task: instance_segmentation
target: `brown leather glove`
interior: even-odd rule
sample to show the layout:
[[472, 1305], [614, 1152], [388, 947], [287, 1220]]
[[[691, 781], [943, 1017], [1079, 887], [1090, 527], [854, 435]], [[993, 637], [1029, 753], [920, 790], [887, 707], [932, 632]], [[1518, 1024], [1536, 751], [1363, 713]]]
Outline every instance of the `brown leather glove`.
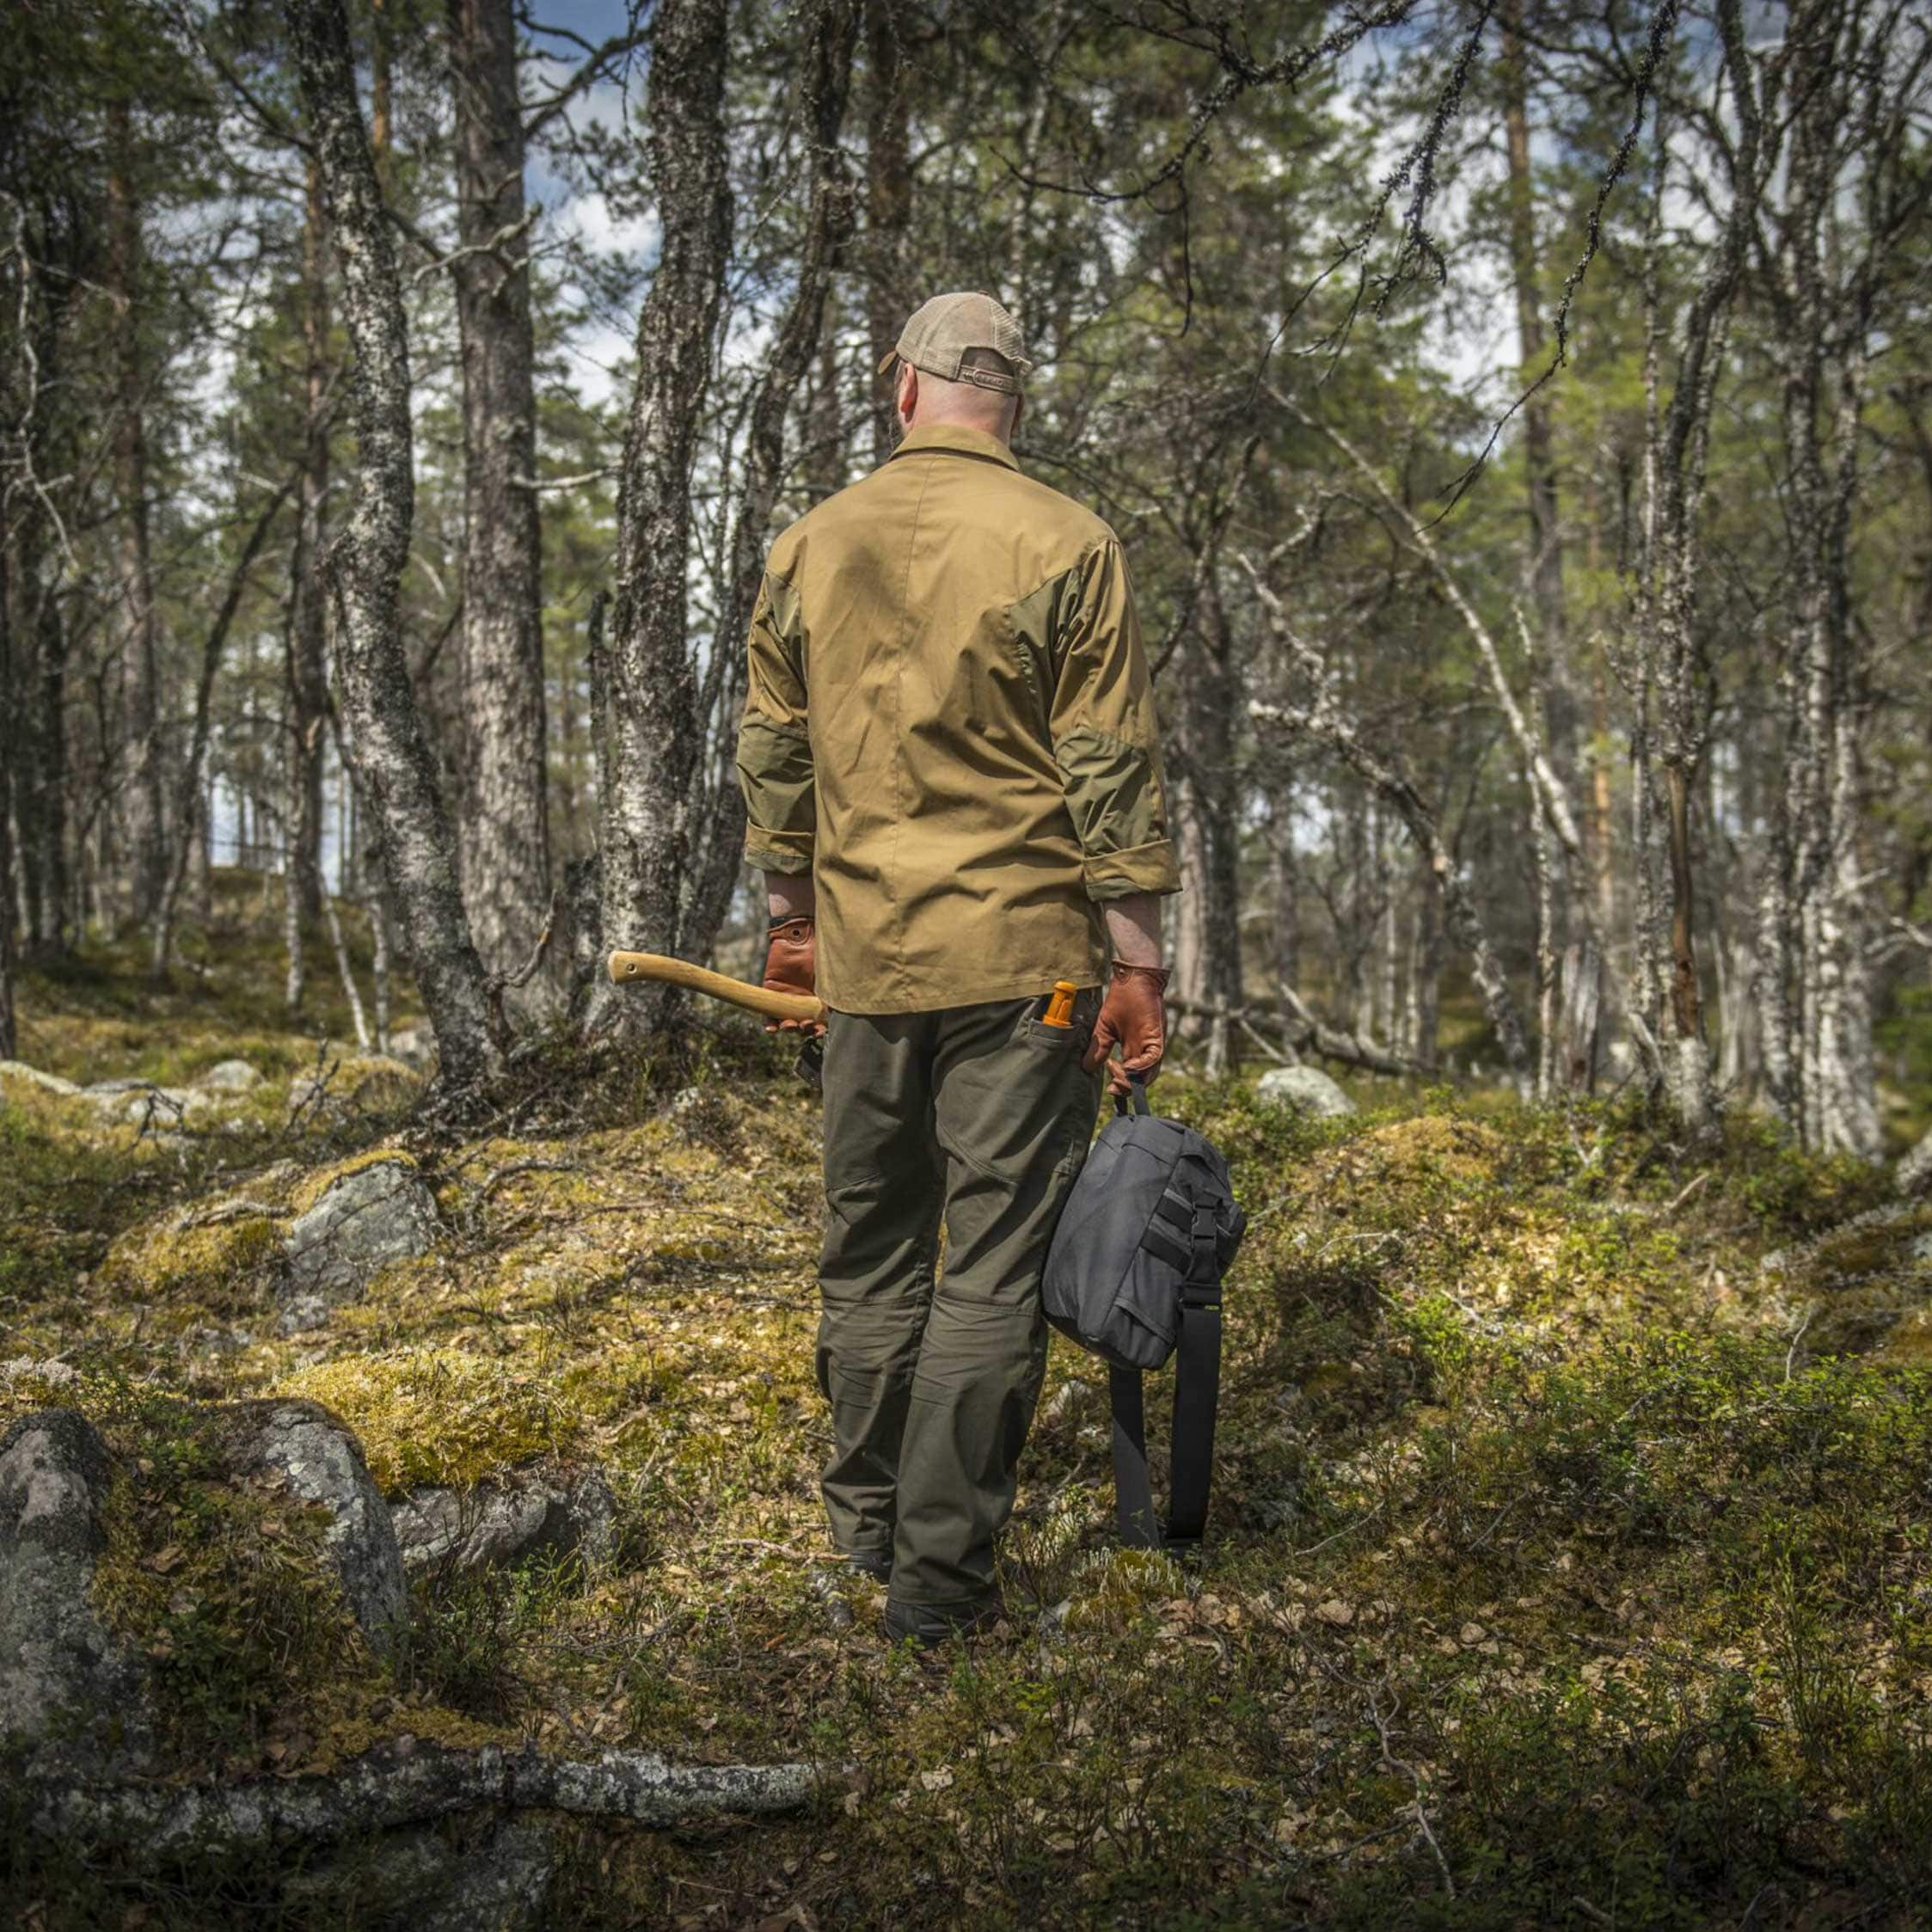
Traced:
[[[1165, 1052], [1164, 991], [1169, 974], [1166, 969], [1115, 962], [1084, 1062], [1089, 1070], [1106, 1063], [1111, 1092], [1124, 1098], [1130, 1091], [1128, 1075], [1138, 1075], [1150, 1083], [1156, 1074]], [[1108, 1058], [1117, 1043], [1123, 1056], [1118, 1063]]]
[[[811, 996], [815, 993], [815, 922], [811, 917], [797, 917], [774, 924], [770, 930], [767, 960], [763, 984], [765, 990]], [[825, 1032], [824, 1023], [787, 1020], [769, 1021], [766, 1031], [802, 1031], [815, 1034]]]

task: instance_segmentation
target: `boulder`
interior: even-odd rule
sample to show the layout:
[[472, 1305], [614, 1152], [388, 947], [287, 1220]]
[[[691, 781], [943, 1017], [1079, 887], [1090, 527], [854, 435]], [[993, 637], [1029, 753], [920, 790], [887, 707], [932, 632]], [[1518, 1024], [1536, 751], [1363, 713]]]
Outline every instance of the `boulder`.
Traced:
[[334, 1181], [310, 1210], [293, 1222], [288, 1232], [282, 1325], [285, 1334], [320, 1324], [329, 1308], [355, 1297], [370, 1276], [386, 1265], [421, 1256], [433, 1246], [440, 1226], [433, 1197], [413, 1166], [401, 1158], [363, 1166]]
[[322, 1543], [352, 1614], [373, 1647], [384, 1655], [392, 1648], [406, 1619], [408, 1600], [400, 1549], [389, 1510], [371, 1475], [357, 1438], [343, 1424], [318, 1404], [294, 1397], [236, 1404], [233, 1466], [238, 1475], [275, 1474], [301, 1501], [322, 1507], [331, 1518]]
[[261, 1076], [249, 1063], [237, 1058], [220, 1062], [202, 1074], [197, 1084], [202, 1089], [227, 1094], [245, 1093], [259, 1084]]
[[0, 1079], [17, 1080], [32, 1084], [49, 1092], [64, 1096], [77, 1095], [83, 1090], [76, 1083], [41, 1070], [17, 1060], [0, 1059]]
[[1255, 1091], [1261, 1101], [1324, 1118], [1346, 1116], [1358, 1112], [1355, 1103], [1333, 1079], [1316, 1068], [1303, 1065], [1274, 1068], [1261, 1076]]
[[103, 1518], [113, 1474], [107, 1451], [94, 1427], [75, 1410], [56, 1408], [22, 1417], [0, 1438], [0, 1740], [13, 1739], [36, 1746], [36, 1769], [130, 1769], [147, 1754], [143, 1668], [130, 1649], [111, 1635], [94, 1608], [90, 1595], [96, 1567], [107, 1545]]
[[1098, 1392], [1092, 1383], [1079, 1378], [1068, 1378], [1040, 1408], [1040, 1420], [1049, 1428], [1066, 1422], [1095, 1399]]
[[191, 1089], [153, 1086], [131, 1092], [115, 1111], [133, 1125], [151, 1124], [157, 1126], [176, 1125], [213, 1105], [213, 1095]]
[[463, 1568], [506, 1563], [541, 1553], [578, 1554], [594, 1561], [608, 1556], [613, 1543], [615, 1500], [604, 1478], [595, 1471], [576, 1475], [540, 1468], [511, 1474], [467, 1490], [434, 1486], [418, 1489], [390, 1506], [404, 1569], [413, 1576], [448, 1561]]

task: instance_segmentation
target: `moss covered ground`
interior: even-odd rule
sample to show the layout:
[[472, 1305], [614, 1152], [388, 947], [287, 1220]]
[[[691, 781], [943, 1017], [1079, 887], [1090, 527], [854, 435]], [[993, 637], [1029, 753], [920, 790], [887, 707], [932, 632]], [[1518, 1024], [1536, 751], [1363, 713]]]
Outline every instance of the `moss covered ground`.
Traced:
[[[0, 1091], [0, 1357], [44, 1365], [0, 1371], [0, 1417], [58, 1398], [94, 1413], [122, 1457], [102, 1609], [155, 1658], [174, 1773], [290, 1771], [393, 1733], [533, 1738], [561, 1752], [623, 1742], [691, 1760], [825, 1758], [857, 1774], [813, 1816], [681, 1833], [568, 1826], [553, 1915], [568, 1926], [1902, 1926], [1932, 1909], [1932, 1214], [1898, 1212], [1880, 1174], [1803, 1157], [1741, 1118], [1717, 1156], [1693, 1159], [1634, 1103], [1532, 1113], [1496, 1097], [1359, 1085], [1359, 1115], [1317, 1125], [1259, 1106], [1248, 1083], [1168, 1079], [1160, 1099], [1228, 1151], [1253, 1230], [1230, 1285], [1215, 1528], [1192, 1567], [1113, 1549], [1103, 1375], [1057, 1339], [1004, 1566], [1009, 1616], [989, 1639], [920, 1661], [876, 1635], [877, 1592], [815, 1583], [825, 1414], [812, 1379], [818, 1113], [773, 1044], [727, 1026], [702, 1035], [691, 1064], [596, 1084], [562, 1052], [533, 1063], [528, 1094], [461, 1136], [415, 1123], [402, 1076], [290, 1125], [289, 1084], [316, 1061], [316, 1028], [279, 1026], [270, 997], [155, 992], [111, 959], [28, 988], [22, 1058], [78, 1078], [192, 1071], [238, 1054], [270, 1077], [234, 1113], [159, 1141], [16, 1082]], [[619, 1499], [615, 1556], [426, 1579], [404, 1652], [379, 1662], [314, 1581], [313, 1526], [271, 1495], [216, 1495], [193, 1404], [271, 1392], [312, 1396], [356, 1427], [380, 1485], [470, 1484], [537, 1459], [602, 1467]], [[446, 1232], [434, 1254], [388, 1269], [322, 1330], [278, 1335], [267, 1300], [282, 1227], [342, 1166], [376, 1155], [413, 1161], [436, 1193]], [[210, 1867], [146, 1880], [25, 1850], [15, 1837], [0, 1884], [35, 1925], [375, 1924], [291, 1903], [276, 1871]]]

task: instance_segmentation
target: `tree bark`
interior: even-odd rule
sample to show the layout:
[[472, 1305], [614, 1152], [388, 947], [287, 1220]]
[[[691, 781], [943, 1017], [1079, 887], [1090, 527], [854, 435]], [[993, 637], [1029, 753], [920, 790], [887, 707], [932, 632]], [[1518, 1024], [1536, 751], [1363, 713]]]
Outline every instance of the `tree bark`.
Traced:
[[881, 359], [892, 350], [911, 311], [906, 255], [912, 209], [907, 86], [911, 68], [905, 60], [897, 0], [865, 0], [867, 106], [866, 312], [868, 334], [868, 371], [874, 462], [885, 463], [896, 445], [899, 432], [890, 385], [875, 373]]
[[[15, 985], [16, 968], [18, 884], [12, 835], [14, 774], [20, 769], [16, 751], [16, 676], [10, 545], [0, 539], [0, 1058], [14, 1059], [17, 1047]], [[0, 538], [7, 534], [0, 525]]]
[[[458, 823], [464, 899], [480, 954], [492, 973], [512, 974], [528, 959], [544, 921], [550, 890], [539, 532], [536, 478], [535, 346], [524, 184], [524, 149], [514, 0], [452, 0], [449, 29], [459, 253], [452, 268], [462, 359], [464, 512], [461, 676], [467, 752]], [[525, 1011], [549, 1006], [549, 978], [537, 975], [515, 997]]]
[[531, 1745], [512, 1751], [494, 1744], [461, 1749], [407, 1738], [371, 1750], [333, 1770], [289, 1777], [189, 1786], [42, 1784], [32, 1795], [31, 1828], [69, 1843], [124, 1846], [141, 1866], [239, 1849], [360, 1839], [381, 1831], [491, 1806], [554, 1810], [577, 1816], [618, 1818], [658, 1826], [719, 1815], [771, 1813], [797, 1809], [835, 1781], [837, 1775], [806, 1763], [676, 1767], [653, 1753], [609, 1749], [582, 1761], [549, 1757]]
[[[1551, 669], [1547, 739], [1550, 760], [1567, 788], [1574, 782], [1577, 704], [1570, 687], [1564, 605], [1562, 552], [1552, 416], [1548, 390], [1539, 390], [1524, 402], [1523, 445], [1529, 531], [1529, 555], [1525, 579], [1536, 622], [1538, 645]], [[1509, 253], [1524, 378], [1532, 381], [1544, 356], [1545, 338], [1537, 292], [1537, 253], [1529, 126], [1524, 0], [1501, 0], [1502, 60], [1509, 213]]]
[[343, 0], [285, 0], [304, 104], [318, 153], [327, 209], [343, 274], [345, 316], [353, 354], [353, 399], [359, 451], [355, 508], [328, 558], [342, 702], [357, 779], [378, 824], [388, 876], [403, 921], [404, 943], [438, 1040], [440, 1084], [458, 1091], [498, 1076], [503, 1068], [482, 969], [469, 930], [457, 883], [453, 837], [412, 691], [401, 630], [400, 585], [409, 549], [414, 501], [408, 336], [394, 245], [359, 111]]
[[291, 718], [287, 745], [291, 836], [285, 912], [286, 966], [285, 1003], [292, 1012], [302, 1003], [304, 975], [304, 929], [320, 916], [322, 816], [322, 733], [327, 708], [324, 506], [329, 473], [328, 435], [322, 420], [328, 385], [327, 354], [329, 323], [325, 263], [326, 222], [318, 160], [312, 153], [306, 162], [302, 270], [305, 455], [301, 481], [288, 684]]
[[120, 597], [124, 623], [122, 671], [123, 733], [127, 763], [121, 794], [120, 827], [127, 877], [126, 911], [138, 923], [148, 921], [158, 905], [165, 872], [165, 831], [160, 732], [159, 631], [152, 573], [144, 358], [142, 347], [141, 213], [132, 173], [135, 159], [131, 107], [125, 95], [109, 107], [108, 245], [110, 284], [114, 304], [115, 414], [113, 442], [116, 492], [120, 506]]
[[[662, 232], [659, 261], [639, 318], [637, 375], [622, 461], [616, 579], [604, 675], [613, 786], [602, 859], [602, 926], [607, 944], [675, 954], [684, 935], [691, 849], [691, 812], [704, 754], [696, 669], [689, 644], [686, 583], [690, 533], [690, 481], [731, 242], [732, 205], [722, 106], [728, 46], [728, 12], [719, 0], [664, 0], [655, 17], [648, 94], [648, 147]], [[601, 986], [587, 1015], [593, 1029], [615, 1011], [647, 1033], [664, 1027], [676, 1009], [672, 991], [660, 989], [617, 1005]]]

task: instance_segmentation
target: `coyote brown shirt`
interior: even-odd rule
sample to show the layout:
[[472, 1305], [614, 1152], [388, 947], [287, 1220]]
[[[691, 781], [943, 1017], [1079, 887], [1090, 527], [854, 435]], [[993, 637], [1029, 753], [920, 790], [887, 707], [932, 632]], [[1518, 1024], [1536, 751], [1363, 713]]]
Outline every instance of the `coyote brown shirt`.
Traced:
[[1105, 522], [1024, 474], [997, 438], [966, 427], [914, 429], [887, 463], [795, 522], [773, 545], [749, 631], [749, 684], [736, 757], [748, 814], [745, 858], [768, 873], [812, 874], [816, 882], [819, 995], [835, 1010], [873, 1014], [919, 1011], [1044, 993], [1059, 978], [1089, 985], [1102, 978], [1107, 953], [1098, 902], [1134, 892], [1176, 891], [1150, 680], [1121, 547]]

